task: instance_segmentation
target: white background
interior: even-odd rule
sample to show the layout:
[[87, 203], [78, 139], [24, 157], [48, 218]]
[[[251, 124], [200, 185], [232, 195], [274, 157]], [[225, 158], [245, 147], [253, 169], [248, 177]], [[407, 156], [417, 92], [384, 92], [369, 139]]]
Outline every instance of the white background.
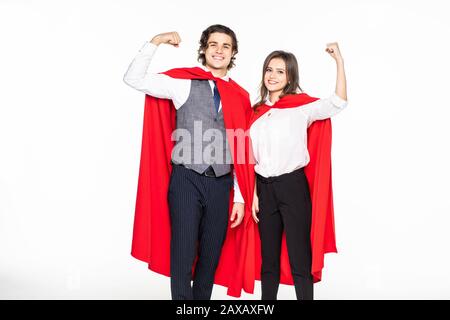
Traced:
[[[169, 279], [148, 270], [147, 265], [131, 257], [130, 251], [140, 152], [144, 95], [125, 85], [122, 78], [129, 64], [145, 41], [160, 32], [179, 31], [183, 41], [179, 49], [162, 45], [154, 59], [158, 71], [196, 64], [196, 52], [201, 32], [209, 25], [219, 23], [229, 26], [236, 32], [239, 42], [237, 65], [230, 75], [249, 91], [255, 101], [264, 57], [273, 50], [282, 49], [293, 52], [299, 60], [301, 86], [311, 96], [326, 97], [335, 90], [335, 62], [325, 51], [326, 43], [338, 41], [344, 58], [348, 83], [349, 107], [333, 119], [333, 170], [337, 242], [339, 253], [326, 255], [323, 281], [315, 286], [315, 299], [450, 299], [450, 263], [448, 248], [450, 242], [449, 149], [447, 140], [450, 135], [449, 115], [450, 27], [447, 1], [184, 1], [34, 1], [0, 0], [0, 299], [170, 299]], [[279, 299], [295, 299], [294, 287], [280, 286]], [[227, 299], [225, 287], [215, 286], [212, 299]], [[254, 295], [242, 295], [248, 299], [260, 299], [260, 285], [257, 281]]]

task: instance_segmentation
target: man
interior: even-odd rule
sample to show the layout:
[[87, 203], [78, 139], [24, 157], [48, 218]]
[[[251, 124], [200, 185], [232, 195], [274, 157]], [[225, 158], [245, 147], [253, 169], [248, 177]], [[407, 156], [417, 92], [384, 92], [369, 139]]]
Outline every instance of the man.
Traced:
[[[173, 69], [161, 75], [147, 72], [159, 45], [168, 44], [177, 47], [181, 41], [179, 34], [175, 32], [158, 34], [150, 41], [145, 43], [123, 77], [126, 84], [146, 94], [142, 151], [133, 236], [132, 256], [149, 263], [149, 268], [163, 274], [170, 275], [172, 299], [210, 299], [214, 282], [228, 286], [230, 295], [238, 295], [242, 285], [235, 275], [240, 273], [236, 255], [244, 255], [237, 242], [242, 236], [237, 233], [244, 216], [251, 216], [249, 205], [252, 201], [254, 179], [253, 168], [248, 163], [248, 154], [245, 150], [242, 163], [233, 162], [238, 156], [234, 138], [229, 130], [246, 129], [251, 111], [248, 93], [231, 80], [227, 73], [232, 68], [239, 47], [233, 30], [221, 25], [212, 25], [201, 34], [198, 60], [203, 64], [201, 68]], [[229, 215], [232, 225], [227, 229]]]

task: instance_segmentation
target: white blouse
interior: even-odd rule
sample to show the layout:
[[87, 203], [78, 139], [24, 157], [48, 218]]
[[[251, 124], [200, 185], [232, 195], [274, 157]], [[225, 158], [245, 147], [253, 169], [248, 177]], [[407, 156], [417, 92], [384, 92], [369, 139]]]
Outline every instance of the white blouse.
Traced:
[[[307, 165], [310, 159], [307, 147], [307, 128], [316, 120], [321, 120], [329, 118], [335, 115], [341, 111], [347, 106], [347, 102], [334, 93], [328, 99], [320, 99], [308, 104], [302, 106], [284, 109], [272, 108], [254, 122], [250, 129], [250, 135], [252, 140], [253, 152], [256, 160], [255, 171], [262, 176], [267, 177], [277, 176], [294, 171]], [[267, 106], [271, 106], [270, 101], [266, 101]]]

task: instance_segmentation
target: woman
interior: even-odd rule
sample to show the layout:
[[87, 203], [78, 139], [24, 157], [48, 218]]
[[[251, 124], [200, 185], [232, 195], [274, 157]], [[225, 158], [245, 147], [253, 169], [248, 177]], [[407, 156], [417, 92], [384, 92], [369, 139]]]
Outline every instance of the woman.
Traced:
[[261, 243], [262, 268], [261, 272], [262, 300], [276, 300], [279, 283], [295, 284], [297, 299], [313, 300], [313, 283], [321, 280], [324, 253], [336, 252], [334, 230], [331, 179], [331, 124], [329, 118], [338, 113], [347, 105], [346, 83], [343, 59], [337, 43], [329, 43], [326, 50], [337, 63], [337, 80], [335, 92], [327, 99], [313, 98], [302, 92], [299, 83], [298, 65], [294, 54], [282, 51], [274, 51], [265, 59], [261, 87], [261, 100], [255, 105], [250, 131], [255, 161], [256, 182], [252, 210], [253, 218], [258, 225]]

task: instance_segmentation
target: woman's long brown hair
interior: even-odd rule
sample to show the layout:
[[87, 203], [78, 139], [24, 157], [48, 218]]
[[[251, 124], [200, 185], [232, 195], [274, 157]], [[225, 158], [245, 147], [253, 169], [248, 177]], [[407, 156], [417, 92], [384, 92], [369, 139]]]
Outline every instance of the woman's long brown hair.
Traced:
[[299, 76], [298, 65], [297, 60], [294, 54], [285, 51], [277, 50], [269, 54], [266, 58], [263, 65], [262, 76], [260, 87], [260, 99], [253, 107], [256, 112], [258, 106], [264, 104], [269, 93], [264, 83], [264, 77], [269, 64], [272, 59], [276, 58], [280, 58], [285, 62], [286, 68], [286, 74], [288, 82], [281, 93], [280, 98], [286, 95], [292, 94], [296, 94], [303, 91], [299, 84]]

